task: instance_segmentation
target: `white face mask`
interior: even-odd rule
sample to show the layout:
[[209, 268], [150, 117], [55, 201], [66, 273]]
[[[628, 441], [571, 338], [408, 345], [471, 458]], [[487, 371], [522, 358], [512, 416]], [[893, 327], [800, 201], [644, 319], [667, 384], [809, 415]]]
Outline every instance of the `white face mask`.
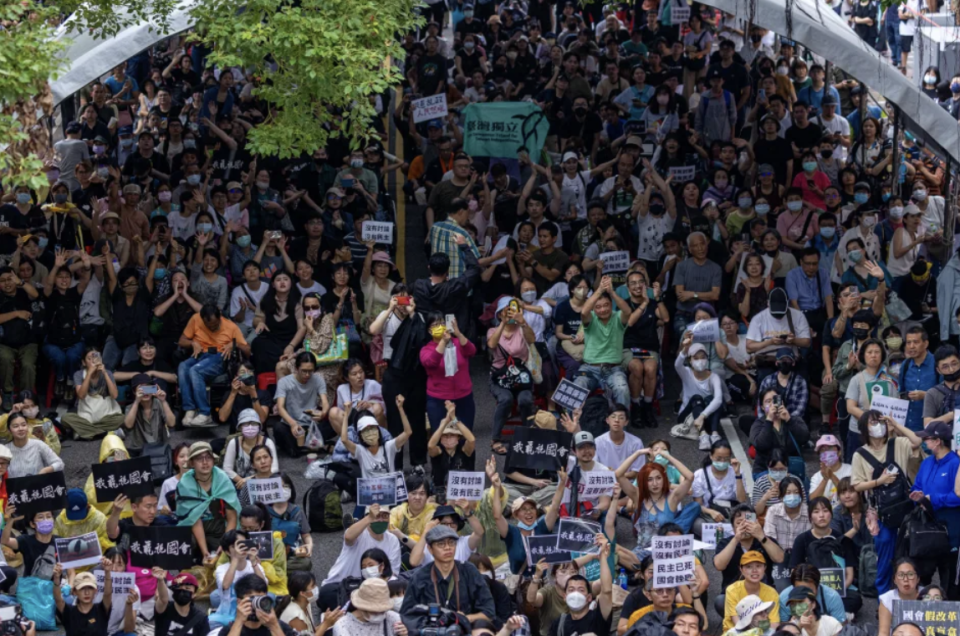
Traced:
[[579, 592], [573, 592], [566, 595], [566, 603], [569, 609], [576, 612], [584, 608], [587, 604], [587, 600], [585, 595]]
[[367, 623], [383, 623], [386, 618], [386, 612], [382, 613], [367, 613]]
[[708, 360], [704, 359], [694, 359], [691, 363], [692, 368], [697, 371], [703, 371], [707, 369], [708, 364]]
[[39, 407], [31, 407], [23, 410], [23, 413], [28, 419], [32, 419], [36, 418], [39, 412]]
[[885, 436], [886, 432], [886, 426], [881, 423], [869, 425], [869, 433], [870, 437], [875, 438], [881, 438]]
[[378, 578], [381, 574], [380, 570], [380, 566], [372, 566], [363, 569], [361, 573], [364, 580], [369, 579]]
[[282, 491], [282, 496], [284, 497], [284, 501], [289, 501], [292, 494], [292, 493], [291, 489], [287, 488], [283, 488]]
[[404, 596], [393, 597], [394, 611], [399, 613], [402, 606], [404, 600]]
[[308, 601], [311, 603], [315, 602], [319, 596], [319, 589], [316, 585], [310, 592], [307, 596]]

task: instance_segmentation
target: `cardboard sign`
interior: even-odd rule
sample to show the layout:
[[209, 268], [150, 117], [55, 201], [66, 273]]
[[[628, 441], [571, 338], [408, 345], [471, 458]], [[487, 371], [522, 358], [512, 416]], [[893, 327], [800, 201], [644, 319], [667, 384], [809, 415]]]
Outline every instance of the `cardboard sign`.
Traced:
[[689, 21], [691, 10], [689, 6], [673, 6], [671, 9], [670, 20], [672, 25], [678, 25], [681, 23]]
[[891, 625], [897, 625], [903, 622], [911, 622], [917, 624], [924, 635], [951, 636], [957, 634], [957, 625], [960, 620], [960, 602], [948, 601], [914, 601], [894, 600]]
[[550, 564], [557, 563], [566, 563], [573, 560], [572, 553], [568, 551], [561, 550], [557, 548], [558, 535], [531, 535], [524, 538], [527, 556], [527, 562], [530, 567], [534, 566], [542, 559], [546, 563]]
[[130, 498], [137, 496], [155, 493], [152, 477], [152, 467], [150, 457], [140, 457], [134, 459], [105, 463], [92, 464], [91, 468], [97, 499], [101, 503], [113, 502], [121, 493]]
[[702, 542], [707, 545], [706, 549], [716, 549], [717, 545], [721, 542], [723, 538], [732, 538], [735, 534], [732, 524], [726, 523], [703, 523], [702, 528]]
[[683, 535], [681, 536], [653, 536], [651, 545], [653, 557], [654, 572], [653, 589], [660, 589], [685, 584], [694, 578], [695, 572], [695, 562], [693, 554], [693, 547], [694, 539], [693, 535]]
[[370, 506], [375, 504], [392, 506], [397, 504], [396, 479], [392, 476], [384, 476], [386, 477], [360, 478], [357, 481], [357, 487], [358, 491], [357, 500], [357, 505], [362, 506]]
[[905, 426], [910, 402], [903, 399], [881, 395], [877, 395], [873, 397], [871, 404], [871, 410], [877, 411], [883, 415], [889, 416], [898, 423]]
[[600, 262], [603, 262], [603, 273], [626, 271], [629, 267], [630, 263], [630, 253], [627, 251], [604, 252], [599, 255]]
[[573, 438], [572, 434], [562, 431], [524, 427], [515, 427], [513, 439], [510, 445], [505, 463], [506, 469], [519, 468], [546, 471], [556, 471], [565, 465], [567, 455], [570, 451]]
[[590, 393], [588, 389], [582, 387], [571, 381], [564, 378], [561, 381], [551, 399], [559, 406], [570, 411], [574, 411], [582, 407]]
[[693, 343], [715, 343], [720, 341], [720, 329], [718, 319], [709, 319], [696, 322], [688, 326], [689, 331], [693, 334]]
[[600, 523], [573, 518], [561, 518], [559, 522], [556, 548], [562, 551], [597, 554], [600, 549], [595, 544], [595, 536], [601, 533], [601, 527]]
[[845, 597], [846, 593], [846, 586], [844, 568], [820, 568], [821, 584], [835, 590], [841, 597]]
[[394, 223], [390, 222], [364, 221], [362, 224], [362, 239], [364, 242], [369, 241], [373, 241], [378, 244], [393, 245]]
[[481, 472], [451, 471], [448, 474], [446, 493], [446, 497], [448, 501], [466, 500], [469, 501], [481, 501], [485, 484], [485, 473]]
[[264, 479], [249, 479], [246, 484], [250, 500], [254, 503], [273, 504], [271, 503], [283, 502], [287, 500], [283, 493], [283, 480], [279, 477]]
[[[136, 586], [135, 573], [131, 572], [111, 572], [112, 594], [112, 598], [116, 601], [121, 600], [125, 603], [127, 597], [132, 589]], [[95, 575], [97, 583], [97, 593], [93, 603], [99, 603], [102, 599], [105, 586], [105, 574], [103, 570], [97, 570], [92, 573]]]
[[192, 528], [179, 526], [147, 527], [131, 526], [127, 531], [130, 536], [130, 564], [134, 567], [151, 568], [155, 566], [168, 570], [181, 570], [190, 568], [193, 564], [192, 543]]
[[262, 561], [272, 561], [274, 558], [273, 539], [272, 532], [267, 531], [261, 532], [253, 532], [249, 533], [249, 540], [258, 542], [258, 558]]
[[17, 514], [30, 518], [37, 512], [54, 511], [66, 508], [66, 496], [67, 490], [63, 471], [56, 472], [18, 478], [10, 478], [7, 482], [8, 503], [16, 507]]
[[77, 568], [100, 563], [102, 558], [102, 551], [96, 531], [78, 536], [69, 538], [54, 538], [58, 561], [62, 565], [64, 570], [72, 568]]
[[442, 93], [417, 99], [410, 102], [413, 110], [413, 119], [415, 124], [434, 119], [442, 118], [447, 116], [448, 112], [446, 93]]
[[696, 172], [696, 166], [674, 166], [669, 168], [668, 176], [672, 177], [672, 184], [682, 184], [695, 178]]

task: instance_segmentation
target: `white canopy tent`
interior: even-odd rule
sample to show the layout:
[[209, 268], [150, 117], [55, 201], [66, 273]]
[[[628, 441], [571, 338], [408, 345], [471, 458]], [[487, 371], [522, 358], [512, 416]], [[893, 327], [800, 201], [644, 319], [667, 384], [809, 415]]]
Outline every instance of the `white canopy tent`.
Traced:
[[188, 30], [192, 25], [190, 11], [195, 4], [195, 0], [189, 0], [180, 4], [172, 13], [169, 21], [170, 33], [163, 33], [148, 23], [140, 23], [124, 29], [114, 37], [103, 39], [93, 37], [88, 31], [69, 31], [72, 21], [68, 21], [58, 29], [55, 39], [68, 44], [62, 56], [66, 61], [67, 70], [57, 79], [50, 83], [56, 106], [67, 99], [91, 82], [111, 71], [117, 65], [172, 35]]
[[794, 0], [786, 3], [782, 0], [700, 0], [705, 3], [801, 43], [882, 95], [899, 108], [904, 119], [905, 128], [960, 165], [960, 125], [945, 110], [923, 94], [914, 84], [861, 39], [830, 6], [815, 0]]

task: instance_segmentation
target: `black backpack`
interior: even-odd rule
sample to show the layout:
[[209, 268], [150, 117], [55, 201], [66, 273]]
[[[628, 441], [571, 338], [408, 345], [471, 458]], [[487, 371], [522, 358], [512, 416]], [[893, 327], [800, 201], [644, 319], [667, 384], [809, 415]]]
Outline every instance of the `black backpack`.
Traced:
[[76, 343], [79, 339], [79, 307], [72, 303], [61, 301], [51, 315], [47, 336], [52, 344], [63, 347], [70, 346]]
[[154, 485], [161, 485], [165, 480], [173, 475], [173, 466], [172, 451], [168, 443], [156, 442], [158, 443], [149, 443], [144, 446], [142, 450], [142, 456], [151, 458], [151, 473], [153, 476]]
[[909, 498], [911, 487], [904, 474], [902, 468], [897, 465], [895, 459], [895, 451], [896, 439], [892, 438], [888, 440], [885, 462], [881, 464], [874, 456], [863, 447], [855, 451], [873, 467], [872, 479], [877, 480], [890, 465], [896, 467], [897, 473], [895, 481], [888, 485], [876, 487], [873, 491], [880, 522], [892, 529], [897, 530], [914, 507], [913, 503]]
[[947, 525], [935, 518], [931, 505], [928, 500], [923, 500], [906, 518], [898, 533], [898, 548], [903, 556], [916, 560], [939, 560], [951, 550], [950, 540]]
[[343, 510], [340, 497], [340, 490], [331, 480], [321, 479], [316, 481], [304, 495], [302, 501], [303, 508], [309, 522], [312, 531], [326, 532], [343, 531]]
[[341, 607], [345, 606], [351, 599], [350, 599], [352, 592], [359, 588], [363, 581], [363, 579], [359, 577], [346, 577], [341, 580], [338, 589], [338, 606]]
[[842, 555], [842, 549], [840, 540], [833, 536], [828, 536], [821, 539], [816, 539], [809, 544], [806, 551], [806, 562], [818, 568], [835, 568], [840, 567], [840, 564], [833, 555]]
[[596, 438], [604, 434], [608, 431], [606, 421], [609, 411], [607, 400], [604, 396], [598, 395], [587, 397], [581, 409], [581, 416], [579, 422], [581, 430], [589, 432]]

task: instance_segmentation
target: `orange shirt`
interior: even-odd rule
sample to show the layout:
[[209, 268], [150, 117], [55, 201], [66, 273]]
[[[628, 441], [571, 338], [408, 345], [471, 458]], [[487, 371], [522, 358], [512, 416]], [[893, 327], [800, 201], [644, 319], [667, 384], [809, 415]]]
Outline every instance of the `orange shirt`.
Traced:
[[227, 344], [231, 344], [235, 339], [238, 345], [243, 345], [247, 344], [241, 332], [235, 323], [225, 317], [221, 317], [220, 327], [218, 331], [212, 333], [205, 325], [199, 313], [197, 313], [191, 319], [184, 331], [184, 337], [195, 341], [201, 345], [205, 350], [214, 347], [221, 353]]

